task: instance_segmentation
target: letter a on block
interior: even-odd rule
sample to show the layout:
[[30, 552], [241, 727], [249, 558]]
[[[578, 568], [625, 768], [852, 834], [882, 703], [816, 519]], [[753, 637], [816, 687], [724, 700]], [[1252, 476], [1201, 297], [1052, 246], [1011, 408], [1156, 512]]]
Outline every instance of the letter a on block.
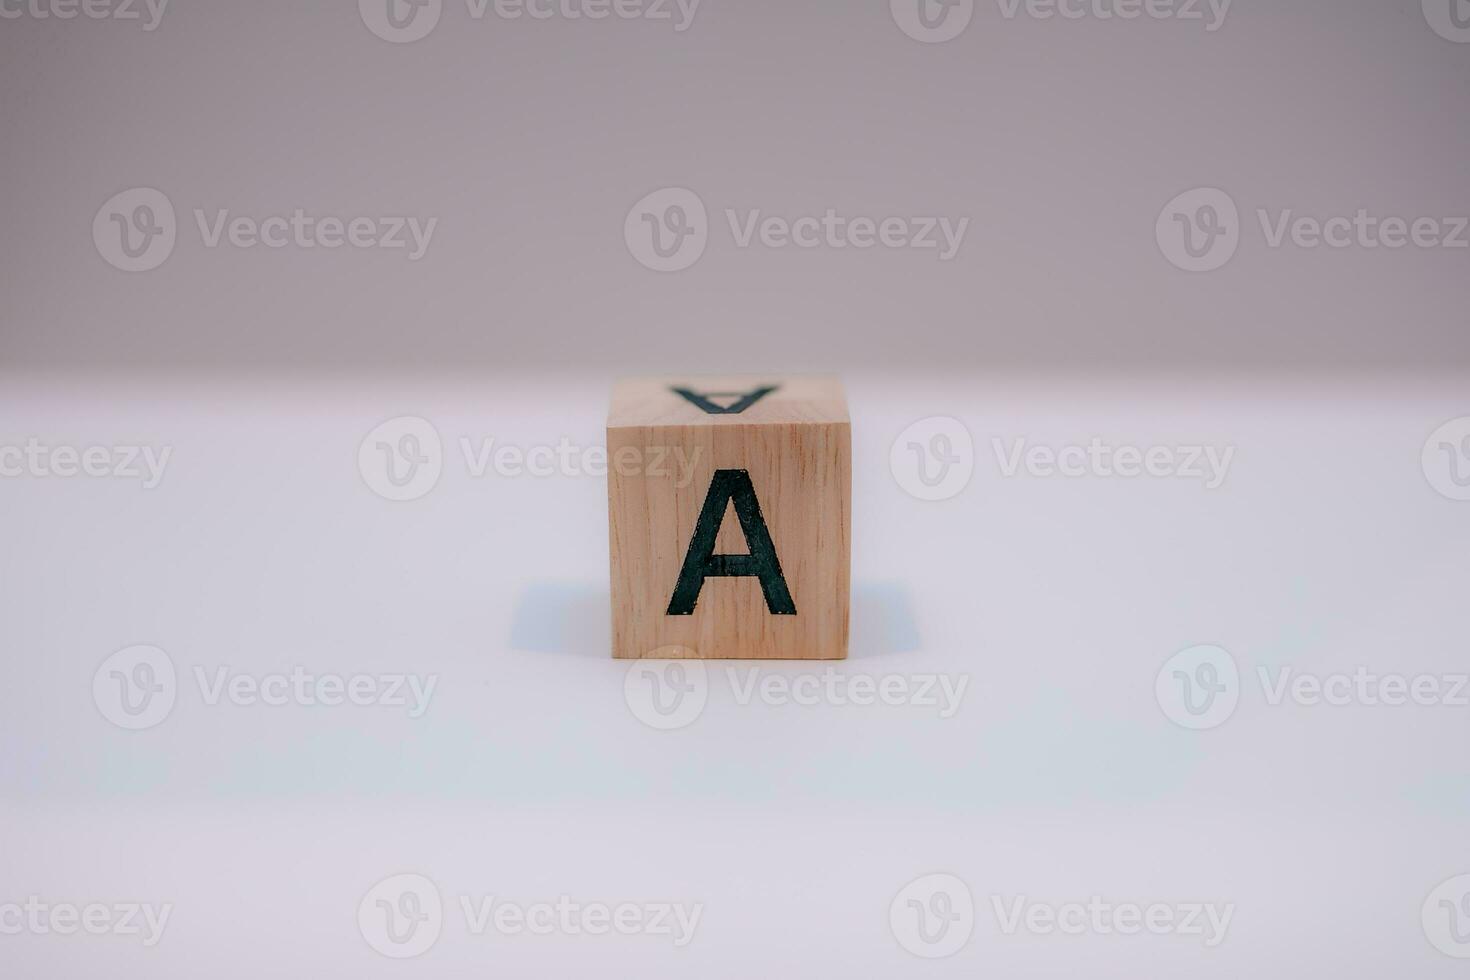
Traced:
[[[776, 390], [776, 386], [763, 386], [747, 392], [719, 392], [699, 393], [685, 387], [674, 387], [670, 389], [708, 414], [740, 414], [764, 397]], [[723, 406], [709, 400], [713, 398], [735, 398], [729, 405]]]
[[[772, 615], [796, 615], [796, 609], [786, 582], [748, 471], [726, 469], [716, 471], [710, 485], [668, 609], [667, 615], [692, 615], [706, 577], [759, 577], [768, 610]], [[745, 555], [715, 554], [716, 541], [727, 507], [732, 502], [749, 550]]]
[[777, 376], [631, 378], [614, 387], [607, 427], [609, 542], [613, 657], [628, 659], [836, 660], [847, 655], [849, 622], [851, 490], [851, 426], [842, 384], [834, 378]]

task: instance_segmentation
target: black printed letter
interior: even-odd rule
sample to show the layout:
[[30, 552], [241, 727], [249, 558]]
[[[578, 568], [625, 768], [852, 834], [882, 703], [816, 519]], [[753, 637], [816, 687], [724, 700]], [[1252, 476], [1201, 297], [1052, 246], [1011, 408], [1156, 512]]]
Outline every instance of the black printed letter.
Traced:
[[[674, 387], [670, 390], [678, 394], [708, 414], [739, 414], [767, 395], [776, 390], [776, 386], [758, 387], [749, 393], [723, 392], [699, 393], [687, 388]], [[727, 398], [737, 399], [727, 406], [721, 406], [711, 401], [710, 398]]]
[[[705, 499], [666, 615], [692, 615], [706, 577], [758, 577], [770, 613], [774, 615], [796, 615], [796, 609], [783, 574], [748, 471], [729, 469], [716, 471]], [[749, 551], [748, 555], [715, 555], [716, 539], [728, 505], [732, 499]]]

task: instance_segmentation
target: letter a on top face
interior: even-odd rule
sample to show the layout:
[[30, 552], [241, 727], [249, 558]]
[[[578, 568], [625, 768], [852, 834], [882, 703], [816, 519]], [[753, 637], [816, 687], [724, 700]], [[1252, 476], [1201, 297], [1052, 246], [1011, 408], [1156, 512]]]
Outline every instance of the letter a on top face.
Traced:
[[613, 654], [622, 659], [655, 658], [832, 660], [846, 657], [849, 623], [851, 479], [851, 428], [842, 383], [832, 378], [757, 376], [710, 378], [688, 377], [624, 381], [615, 386], [607, 429]]

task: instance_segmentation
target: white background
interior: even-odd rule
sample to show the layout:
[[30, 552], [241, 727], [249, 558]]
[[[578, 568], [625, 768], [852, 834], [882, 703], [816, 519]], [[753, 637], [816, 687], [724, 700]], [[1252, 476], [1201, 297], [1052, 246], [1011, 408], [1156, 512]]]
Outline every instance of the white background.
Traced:
[[[119, 937], [0, 936], [0, 961], [11, 976], [608, 976], [1139, 976], [1458, 976], [1464, 968], [1429, 945], [1419, 906], [1439, 882], [1468, 870], [1466, 708], [1267, 705], [1255, 670], [1463, 673], [1470, 507], [1437, 494], [1420, 467], [1424, 439], [1445, 420], [1470, 413], [1463, 383], [936, 381], [848, 377], [854, 426], [853, 640], [842, 674], [968, 674], [970, 688], [952, 719], [922, 707], [738, 704], [716, 664], [706, 710], [688, 728], [660, 733], [639, 722], [623, 699], [626, 666], [608, 658], [605, 481], [591, 477], [469, 477], [457, 441], [601, 444], [606, 378], [350, 383], [12, 382], [0, 397], [5, 443], [172, 445], [174, 456], [157, 490], [121, 479], [0, 479], [4, 683], [0, 696], [0, 901], [174, 903], [159, 946]], [[458, 911], [458, 895], [551, 902], [564, 893], [581, 902], [703, 902], [696, 940], [676, 951], [667, 937], [470, 936]], [[1083, 444], [1094, 435], [1119, 445], [1206, 443], [1237, 450], [1225, 486], [1208, 492], [1195, 480], [1001, 477], [990, 440]], [[437, 673], [440, 683], [424, 718], [397, 708], [205, 705], [191, 679], [194, 665], [257, 674], [300, 666], [317, 673]], [[990, 903], [1023, 895], [1037, 901], [1234, 902], [1227, 940], [1207, 950], [1198, 937], [1003, 935]], [[447, 904], [443, 936], [421, 959], [394, 962], [372, 951], [357, 930], [357, 903], [378, 880], [406, 871], [431, 877]], [[905, 952], [888, 929], [889, 903], [910, 880], [937, 871], [965, 879], [978, 907], [974, 938], [950, 960], [924, 961]], [[166, 649], [184, 681], [171, 716], [150, 730], [129, 733], [106, 722], [91, 699], [93, 671], [114, 651], [142, 642]], [[389, 503], [369, 490], [355, 464], [362, 437], [398, 414], [429, 418], [444, 439], [444, 477], [422, 500]], [[1235, 716], [1209, 732], [1176, 727], [1155, 702], [1154, 675], [1175, 652], [1205, 642], [1229, 649], [1244, 679]], [[913, 421], [937, 414], [961, 418], [975, 438], [975, 478], [956, 498], [926, 503], [904, 493], [889, 468], [890, 443]], [[821, 667], [765, 666], [788, 677]]]

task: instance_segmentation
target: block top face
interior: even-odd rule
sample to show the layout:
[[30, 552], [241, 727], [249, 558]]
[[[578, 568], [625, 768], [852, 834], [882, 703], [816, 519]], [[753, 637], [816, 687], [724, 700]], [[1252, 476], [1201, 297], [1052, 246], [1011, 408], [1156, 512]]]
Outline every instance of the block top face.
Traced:
[[846, 399], [841, 381], [834, 377], [746, 376], [710, 377], [693, 376], [623, 380], [615, 384], [607, 428], [657, 427], [703, 425], [760, 425], [849, 423]]

